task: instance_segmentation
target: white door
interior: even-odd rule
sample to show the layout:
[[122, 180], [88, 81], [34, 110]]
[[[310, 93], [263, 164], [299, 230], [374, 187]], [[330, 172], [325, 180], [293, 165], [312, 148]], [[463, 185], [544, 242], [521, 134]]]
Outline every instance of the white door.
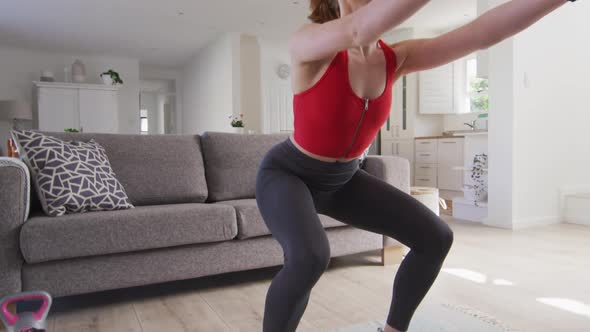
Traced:
[[398, 151], [397, 155], [403, 158], [408, 159], [411, 163], [413, 160], [414, 151], [413, 146], [413, 141], [409, 140], [401, 140], [403, 141], [398, 141], [398, 146], [397, 147]]
[[292, 132], [294, 129], [293, 98], [293, 94], [289, 84], [277, 81], [266, 86], [264, 94], [265, 96], [264, 101], [265, 127], [268, 133]]
[[397, 153], [396, 150], [396, 142], [389, 140], [382, 140], [381, 147], [381, 154], [384, 155], [394, 155]]
[[101, 90], [79, 89], [80, 109], [80, 125], [83, 132], [98, 133], [118, 133], [118, 112], [117, 95], [115, 91], [105, 90]]
[[79, 129], [78, 106], [78, 95], [77, 90], [73, 89], [55, 88], [38, 88], [38, 126], [41, 131], [62, 132], [67, 128]]

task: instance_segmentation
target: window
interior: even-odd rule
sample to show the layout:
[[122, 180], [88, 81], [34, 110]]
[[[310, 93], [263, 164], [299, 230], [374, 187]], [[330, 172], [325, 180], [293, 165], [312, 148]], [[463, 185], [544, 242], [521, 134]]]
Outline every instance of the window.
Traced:
[[471, 112], [487, 112], [489, 107], [488, 88], [488, 79], [477, 78], [477, 62], [476, 58], [466, 59], [466, 90], [467, 92], [465, 100], [465, 109]]
[[140, 112], [140, 128], [141, 134], [147, 134], [148, 132], [148, 110], [144, 109], [141, 109]]

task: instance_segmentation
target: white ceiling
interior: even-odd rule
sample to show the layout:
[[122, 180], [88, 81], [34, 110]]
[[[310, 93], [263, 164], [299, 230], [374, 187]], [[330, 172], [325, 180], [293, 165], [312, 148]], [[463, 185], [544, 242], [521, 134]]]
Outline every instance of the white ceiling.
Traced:
[[[185, 62], [203, 46], [218, 35], [225, 32], [240, 32], [273, 38], [284, 38], [306, 21], [308, 0], [99, 0], [1, 0], [0, 5], [0, 46], [18, 47], [61, 52], [71, 52], [132, 57], [139, 58], [142, 64], [175, 67]], [[403, 27], [417, 27], [429, 29], [446, 29], [474, 19], [476, 11], [476, 0], [456, 0], [450, 1], [434, 0], [416, 15], [404, 23]]]

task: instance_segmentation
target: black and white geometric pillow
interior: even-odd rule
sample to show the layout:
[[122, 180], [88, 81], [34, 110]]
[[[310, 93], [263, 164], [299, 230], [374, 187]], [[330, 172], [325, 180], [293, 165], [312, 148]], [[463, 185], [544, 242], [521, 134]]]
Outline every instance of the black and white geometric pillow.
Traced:
[[93, 139], [87, 142], [75, 141], [66, 141], [31, 130], [12, 130], [11, 134], [18, 147], [21, 157], [28, 166], [43, 209], [47, 215], [56, 217], [69, 213], [79, 213], [89, 211], [99, 211], [125, 209], [134, 207], [131, 203], [121, 183], [117, 180], [103, 147]]

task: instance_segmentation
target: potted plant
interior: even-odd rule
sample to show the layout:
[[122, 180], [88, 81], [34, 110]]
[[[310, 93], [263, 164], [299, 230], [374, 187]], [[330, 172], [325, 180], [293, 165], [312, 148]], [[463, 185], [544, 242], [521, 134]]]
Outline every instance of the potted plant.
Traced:
[[64, 132], [74, 133], [78, 133], [80, 131], [74, 128], [66, 128], [65, 127]]
[[233, 132], [238, 133], [244, 133], [244, 128], [243, 113], [240, 113], [239, 116], [240, 117], [231, 115], [229, 117], [231, 120], [232, 118], [231, 125]]
[[117, 72], [111, 69], [109, 69], [109, 70], [100, 74], [101, 79], [102, 79], [104, 84], [109, 85], [123, 84], [122, 80]]

